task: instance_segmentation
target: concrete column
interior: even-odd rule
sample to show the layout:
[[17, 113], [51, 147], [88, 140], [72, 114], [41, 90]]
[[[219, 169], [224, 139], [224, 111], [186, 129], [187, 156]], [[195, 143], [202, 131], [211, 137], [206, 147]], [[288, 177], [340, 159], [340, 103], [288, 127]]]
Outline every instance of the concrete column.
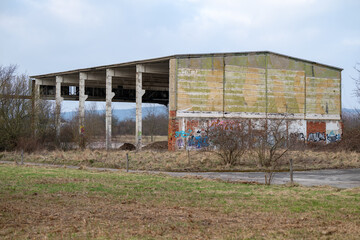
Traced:
[[83, 148], [85, 147], [84, 137], [85, 129], [84, 124], [85, 126], [85, 102], [88, 97], [88, 95], [85, 95], [85, 81], [87, 78], [87, 73], [81, 72], [79, 74], [79, 129], [80, 143], [80, 147]]
[[63, 81], [63, 76], [56, 76], [56, 94], [55, 98], [56, 102], [56, 108], [55, 118], [56, 136], [58, 142], [60, 139], [61, 120], [61, 104], [63, 100], [63, 99], [61, 96], [61, 84]]
[[40, 85], [39, 80], [35, 79], [32, 83], [32, 123], [33, 137], [36, 137], [37, 133], [37, 128], [39, 119], [38, 116], [39, 110], [39, 106], [38, 102], [40, 98]]
[[136, 137], [135, 135], [136, 146], [137, 150], [141, 150], [142, 146], [142, 97], [146, 91], [142, 89], [142, 72], [144, 72], [144, 67], [142, 64], [138, 64], [137, 66], [136, 64]]
[[111, 139], [112, 135], [111, 131], [112, 127], [112, 106], [111, 108], [112, 103], [112, 99], [115, 95], [114, 91], [113, 93], [112, 90], [112, 78], [115, 74], [115, 71], [112, 69], [106, 69], [106, 148], [108, 151], [111, 147]]

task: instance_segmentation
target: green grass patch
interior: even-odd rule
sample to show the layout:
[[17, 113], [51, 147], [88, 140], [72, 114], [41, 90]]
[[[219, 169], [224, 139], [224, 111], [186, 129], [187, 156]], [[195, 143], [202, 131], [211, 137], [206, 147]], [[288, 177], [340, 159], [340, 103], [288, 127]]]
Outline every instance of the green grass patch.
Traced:
[[[77, 197], [69, 198], [64, 204], [62, 196], [84, 196], [88, 199], [95, 198], [99, 201], [106, 199], [116, 206], [123, 204], [136, 204], [138, 209], [146, 206], [156, 211], [174, 209], [181, 212], [173, 217], [146, 229], [138, 222], [129, 228], [140, 228], [143, 233], [121, 232], [117, 236], [134, 239], [141, 238], [162, 238], [162, 232], [168, 237], [182, 236], [182, 229], [189, 229], [194, 228], [199, 236], [206, 236], [207, 231], [215, 231], [219, 236], [232, 238], [240, 234], [244, 237], [261, 238], [261, 224], [267, 226], [276, 223], [276, 215], [283, 222], [285, 227], [275, 230], [271, 227], [265, 228], [275, 238], [282, 238], [303, 236], [311, 236], [312, 231], [309, 226], [301, 222], [301, 218], [308, 219], [320, 231], [322, 226], [335, 225], [336, 221], [342, 221], [342, 224], [349, 224], [349, 230], [354, 225], [360, 224], [359, 216], [360, 212], [360, 189], [342, 190], [326, 187], [309, 188], [299, 186], [295, 187], [255, 185], [188, 178], [177, 178], [161, 175], [157, 175], [117, 172], [97, 172], [56, 168], [29, 167], [8, 165], [0, 165], [0, 199], [5, 210], [7, 201], [23, 199], [33, 199], [37, 196], [51, 196], [50, 200], [44, 200], [63, 207], [69, 202], [79, 201]], [[197, 213], [188, 213], [188, 217], [177, 217], [185, 211], [190, 212], [210, 213], [222, 220], [221, 227], [225, 229], [223, 233], [218, 229], [213, 229], [213, 220], [199, 219], [192, 221], [184, 220]], [[91, 235], [87, 221], [80, 227], [93, 237], [100, 238], [107, 236], [100, 226], [96, 231], [96, 235]], [[231, 224], [231, 221], [244, 221], [250, 226], [246, 229], [240, 224]], [[292, 225], [299, 224], [298, 229], [287, 227], [286, 222], [296, 222]], [[76, 238], [82, 234], [71, 230], [69, 234]], [[3, 213], [4, 221], [9, 221], [10, 213]], [[31, 230], [24, 230], [19, 236], [29, 237], [26, 233]], [[50, 237], [58, 236], [55, 231], [46, 235]], [[77, 206], [85, 206], [88, 204], [79, 202]], [[142, 221], [151, 221], [151, 216]], [[247, 214], [253, 223], [247, 221]], [[122, 220], [116, 220], [119, 224]]]

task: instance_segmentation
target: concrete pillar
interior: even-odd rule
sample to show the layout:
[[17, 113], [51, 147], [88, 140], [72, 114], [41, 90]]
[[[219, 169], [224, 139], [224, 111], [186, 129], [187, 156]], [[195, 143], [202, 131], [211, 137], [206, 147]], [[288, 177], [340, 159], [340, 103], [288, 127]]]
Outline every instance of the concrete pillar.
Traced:
[[39, 119], [38, 116], [39, 110], [39, 106], [38, 102], [40, 98], [40, 85], [39, 80], [35, 79], [32, 83], [32, 123], [33, 137], [36, 137], [37, 133], [37, 128]]
[[176, 95], [177, 89], [176, 75], [177, 69], [177, 59], [170, 59], [169, 64], [169, 114], [168, 135], [168, 150], [173, 152], [176, 148], [176, 140], [177, 140], [175, 136], [176, 135], [176, 131], [179, 131], [176, 117], [177, 101]]
[[112, 123], [112, 106], [111, 108], [112, 103], [112, 99], [115, 95], [114, 91], [113, 93], [112, 90], [112, 78], [115, 74], [115, 71], [112, 69], [106, 69], [106, 150], [109, 150], [111, 147], [111, 141], [112, 133], [111, 135]]
[[55, 95], [56, 106], [55, 111], [56, 111], [55, 115], [55, 119], [56, 135], [57, 141], [61, 140], [60, 139], [61, 120], [61, 104], [63, 100], [63, 99], [61, 96], [61, 84], [63, 81], [63, 76], [56, 76], [56, 97]]
[[142, 146], [142, 97], [146, 91], [142, 89], [142, 72], [144, 72], [144, 67], [142, 64], [138, 64], [137, 66], [136, 64], [136, 137], [135, 135], [136, 146], [137, 150], [141, 150]]
[[88, 97], [88, 95], [85, 95], [85, 81], [87, 78], [87, 73], [81, 72], [79, 74], [79, 129], [80, 143], [80, 147], [83, 148], [85, 147], [84, 137], [85, 131], [85, 102]]

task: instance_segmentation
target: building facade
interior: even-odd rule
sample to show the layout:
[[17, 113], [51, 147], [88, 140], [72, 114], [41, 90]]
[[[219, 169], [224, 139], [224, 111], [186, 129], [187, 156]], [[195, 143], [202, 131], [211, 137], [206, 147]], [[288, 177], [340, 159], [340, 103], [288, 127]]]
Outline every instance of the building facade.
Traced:
[[[111, 101], [137, 101], [137, 130], [135, 136], [139, 148], [141, 148], [141, 102], [151, 102], [164, 104], [169, 106], [168, 149], [173, 150], [189, 148], [198, 149], [208, 146], [205, 130], [215, 122], [246, 118], [249, 122], [261, 119], [281, 119], [286, 117], [288, 133], [295, 133], [305, 141], [327, 143], [340, 140], [342, 132], [341, 113], [341, 68], [334, 67], [310, 61], [271, 52], [254, 52], [203, 54], [177, 55], [161, 58], [82, 69], [73, 70], [65, 72], [33, 76], [39, 96], [46, 99], [55, 99], [59, 105], [63, 99], [79, 100], [80, 126], [85, 100], [107, 100], [107, 125], [111, 126]], [[107, 130], [107, 142], [111, 142], [111, 130]], [[77, 89], [71, 96], [71, 87]]]

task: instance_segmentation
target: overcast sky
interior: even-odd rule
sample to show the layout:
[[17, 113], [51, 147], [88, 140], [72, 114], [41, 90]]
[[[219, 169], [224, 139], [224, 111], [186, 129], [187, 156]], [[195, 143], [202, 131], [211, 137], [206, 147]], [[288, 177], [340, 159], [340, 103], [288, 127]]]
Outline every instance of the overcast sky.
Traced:
[[[127, 0], [0, 0], [0, 65], [17, 64], [20, 71], [32, 75], [131, 61], [177, 54], [254, 51], [267, 50], [343, 68], [342, 77], [342, 99], [343, 107], [351, 108], [359, 106], [353, 94], [354, 80], [358, 75], [354, 68], [355, 64], [360, 62], [360, 0]], [[69, 110], [74, 105], [68, 104], [63, 110]], [[130, 106], [117, 104], [117, 108]]]

